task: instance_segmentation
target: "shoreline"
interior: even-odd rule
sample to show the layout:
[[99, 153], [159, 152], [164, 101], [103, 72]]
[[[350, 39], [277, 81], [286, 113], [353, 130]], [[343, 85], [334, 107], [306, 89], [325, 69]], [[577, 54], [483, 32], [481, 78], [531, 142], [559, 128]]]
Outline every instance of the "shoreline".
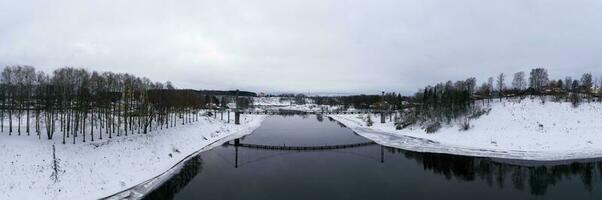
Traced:
[[252, 131], [248, 132], [239, 132], [228, 135], [209, 144], [203, 147], [197, 151], [187, 156], [175, 164], [168, 170], [156, 176], [127, 189], [99, 199], [115, 200], [120, 199], [141, 199], [155, 190], [179, 172], [185, 163], [194, 158], [200, 154], [204, 152], [209, 151], [216, 147], [221, 145], [228, 141], [246, 136], [252, 134], [257, 127], [255, 127]]
[[[468, 131], [462, 132], [452, 125], [444, 128], [438, 132], [431, 134], [427, 134], [421, 129], [416, 127], [402, 130], [395, 130], [392, 121], [382, 124], [375, 122], [373, 126], [367, 127], [358, 115], [327, 115], [358, 134], [381, 145], [391, 147], [418, 152], [439, 153], [466, 156], [483, 157], [505, 160], [513, 160], [518, 163], [525, 161], [540, 162], [557, 162], [579, 160], [598, 159], [602, 158], [602, 149], [594, 144], [602, 144], [602, 140], [597, 137], [596, 127], [601, 126], [597, 122], [601, 104], [581, 105], [588, 107], [577, 110], [564, 109], [567, 105], [560, 103], [549, 103], [539, 106], [545, 108], [531, 107], [527, 110], [522, 108], [527, 104], [535, 104], [531, 102], [516, 103], [504, 102], [494, 106], [492, 113], [475, 120], [470, 124], [477, 124]], [[560, 122], [576, 115], [587, 115], [579, 119], [580, 123], [570, 124]], [[540, 133], [537, 128], [539, 123], [545, 124], [548, 129]], [[554, 107], [551, 115], [541, 114], [542, 110], [546, 111], [550, 107]], [[510, 114], [503, 113], [510, 110]], [[590, 122], [585, 120], [591, 118]], [[535, 114], [539, 113], [544, 117]]]

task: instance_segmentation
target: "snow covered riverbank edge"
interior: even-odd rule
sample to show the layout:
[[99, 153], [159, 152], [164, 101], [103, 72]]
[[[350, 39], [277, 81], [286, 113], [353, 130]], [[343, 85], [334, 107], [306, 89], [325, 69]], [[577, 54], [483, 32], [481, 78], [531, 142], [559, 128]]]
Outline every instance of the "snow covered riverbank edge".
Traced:
[[422, 129], [415, 127], [396, 131], [392, 121], [381, 125], [377, 117], [373, 116], [376, 122], [373, 126], [367, 127], [365, 122], [356, 115], [328, 115], [333, 119], [343, 124], [360, 135], [382, 145], [411, 151], [448, 154], [514, 160], [537, 161], [563, 161], [602, 158], [602, 152], [602, 109], [602, 103], [584, 104], [577, 108], [572, 108], [569, 103], [559, 103], [549, 102], [542, 104], [536, 100], [527, 100], [520, 102], [505, 101], [493, 104], [491, 113], [481, 117], [471, 122], [472, 128], [467, 131], [460, 131], [457, 126], [448, 126], [433, 134], [426, 134]]
[[[252, 133], [262, 122], [265, 116], [242, 115], [240, 125], [226, 123], [222, 120], [205, 117], [195, 123], [152, 132], [148, 134], [139, 134], [93, 142], [63, 145], [59, 140], [39, 140], [33, 137], [0, 135], [0, 151], [4, 152], [0, 157], [0, 176], [4, 177], [0, 184], [0, 199], [94, 199], [107, 197], [149, 181], [172, 170], [177, 170], [177, 164], [201, 151], [217, 146], [219, 142], [231, 137], [237, 137]], [[54, 177], [52, 149], [54, 145], [56, 149], [56, 156], [59, 161], [58, 181]]]
[[142, 198], [155, 190], [175, 175], [179, 173], [183, 166], [191, 159], [193, 159], [201, 153], [208, 151], [229, 141], [239, 138], [243, 137], [252, 133], [258, 127], [248, 127], [253, 130], [240, 131], [224, 137], [213, 142], [212, 143], [189, 155], [182, 160], [177, 163], [171, 168], [163, 173], [154, 177], [135, 186], [117, 193], [101, 199], [113, 200], [126, 199], [142, 199]]

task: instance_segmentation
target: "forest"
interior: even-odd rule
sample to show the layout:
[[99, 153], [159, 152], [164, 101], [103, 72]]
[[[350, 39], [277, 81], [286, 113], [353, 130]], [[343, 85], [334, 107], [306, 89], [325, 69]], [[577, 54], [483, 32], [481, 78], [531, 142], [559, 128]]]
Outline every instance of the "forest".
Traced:
[[10, 135], [32, 135], [51, 140], [57, 136], [62, 138], [62, 143], [81, 141], [82, 142], [98, 140], [135, 134], [145, 134], [160, 129], [168, 129], [177, 125], [190, 123], [199, 119], [198, 111], [206, 106], [206, 101], [218, 98], [211, 96], [203, 96], [199, 91], [183, 89], [176, 89], [170, 81], [163, 83], [125, 73], [120, 73], [89, 71], [85, 69], [66, 67], [57, 69], [50, 73], [46, 73], [29, 66], [6, 66], [2, 71], [0, 77], [0, 132]]

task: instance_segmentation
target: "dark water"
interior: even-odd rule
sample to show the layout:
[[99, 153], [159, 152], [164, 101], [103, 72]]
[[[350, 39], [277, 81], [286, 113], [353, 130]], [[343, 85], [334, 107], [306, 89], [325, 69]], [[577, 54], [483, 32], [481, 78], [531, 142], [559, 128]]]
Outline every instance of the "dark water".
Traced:
[[[354, 144], [370, 142], [335, 122], [312, 115], [307, 116], [273, 117], [268, 119], [252, 134], [240, 140], [241, 146], [225, 145], [204, 153], [187, 163], [181, 172], [155, 191], [148, 195], [146, 199], [602, 199], [602, 162], [578, 163], [556, 165], [531, 163], [527, 166], [497, 162], [490, 159], [427, 153], [419, 153], [384, 147], [374, 144], [351, 148], [314, 151], [291, 151], [284, 149], [265, 149], [267, 145], [273, 147], [328, 146], [344, 144]], [[263, 148], [248, 148], [248, 144], [266, 145]]]

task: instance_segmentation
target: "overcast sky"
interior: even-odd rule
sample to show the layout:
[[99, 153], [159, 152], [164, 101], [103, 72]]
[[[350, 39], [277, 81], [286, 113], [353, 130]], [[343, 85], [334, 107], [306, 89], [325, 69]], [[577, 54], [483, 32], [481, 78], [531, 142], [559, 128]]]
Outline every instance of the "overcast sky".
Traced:
[[501, 72], [508, 74], [537, 67], [546, 67], [554, 79], [570, 75], [577, 77], [584, 72], [592, 72], [596, 78], [602, 76], [602, 1], [534, 0], [346, 0], [271, 0], [209, 1], [195, 0], [161, 1], [143, 0], [133, 1], [111, 0], [93, 1], [69, 0], [38, 1], [22, 0], [0, 0], [0, 65], [26, 64], [50, 72], [60, 66], [84, 67], [91, 70], [125, 72], [148, 77], [157, 81], [172, 80], [177, 87], [199, 89], [240, 89], [271, 92], [327, 92], [372, 93], [383, 90], [413, 93], [420, 87], [442, 81], [476, 77], [480, 82]]

